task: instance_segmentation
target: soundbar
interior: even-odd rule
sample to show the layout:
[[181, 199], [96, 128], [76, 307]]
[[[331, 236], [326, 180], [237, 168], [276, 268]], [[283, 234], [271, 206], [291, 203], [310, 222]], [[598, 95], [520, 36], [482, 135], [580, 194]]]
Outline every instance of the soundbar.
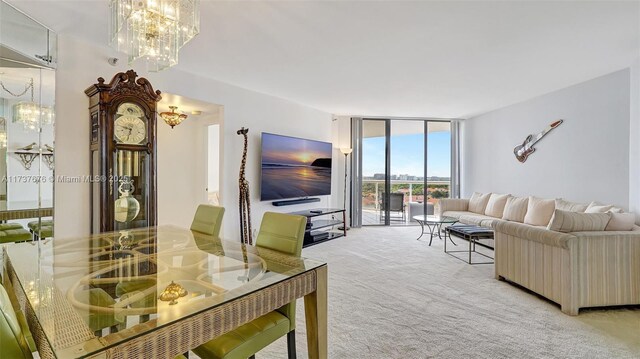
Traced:
[[320, 202], [320, 198], [302, 198], [298, 199], [277, 201], [272, 202], [272, 205], [277, 206], [284, 206], [300, 204], [316, 202]]

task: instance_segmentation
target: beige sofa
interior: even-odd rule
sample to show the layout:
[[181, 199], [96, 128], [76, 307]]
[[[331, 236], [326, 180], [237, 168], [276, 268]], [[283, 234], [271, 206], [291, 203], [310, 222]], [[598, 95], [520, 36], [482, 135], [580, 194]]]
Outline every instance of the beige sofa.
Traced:
[[508, 221], [468, 211], [469, 199], [441, 199], [436, 207], [435, 214], [456, 217], [462, 223], [494, 228], [495, 233], [495, 277], [518, 284], [559, 304], [563, 312], [570, 315], [577, 315], [580, 308], [591, 307], [640, 304], [640, 227], [636, 226], [632, 231], [608, 231], [561, 233], [546, 228]]

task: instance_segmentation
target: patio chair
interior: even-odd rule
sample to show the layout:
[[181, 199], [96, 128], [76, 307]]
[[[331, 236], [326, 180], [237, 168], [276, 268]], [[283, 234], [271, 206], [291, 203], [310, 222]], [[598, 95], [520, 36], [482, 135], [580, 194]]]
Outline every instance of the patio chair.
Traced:
[[[405, 209], [404, 197], [404, 193], [399, 192], [397, 193], [390, 193], [389, 198], [389, 212], [397, 212], [402, 215], [400, 218], [396, 217], [395, 218], [390, 216], [390, 220], [397, 219], [401, 219], [402, 222], [405, 222], [406, 218]], [[386, 211], [385, 203], [383, 199], [380, 204], [380, 216], [382, 222]], [[382, 192], [382, 199], [386, 195]]]

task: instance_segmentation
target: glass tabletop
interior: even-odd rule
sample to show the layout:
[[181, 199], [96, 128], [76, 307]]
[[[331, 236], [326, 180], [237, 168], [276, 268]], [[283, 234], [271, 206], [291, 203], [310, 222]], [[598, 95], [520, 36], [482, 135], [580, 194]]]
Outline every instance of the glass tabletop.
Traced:
[[430, 215], [418, 215], [412, 217], [414, 220], [427, 223], [441, 223], [439, 224], [448, 223], [446, 224], [455, 223], [459, 221], [459, 220], [453, 217], [444, 216]]
[[52, 240], [47, 242], [10, 244], [5, 247], [5, 254], [19, 281], [14, 286], [20, 285], [46, 336], [57, 357], [76, 358], [88, 356], [166, 325], [210, 309], [292, 277], [323, 266], [323, 262], [289, 256], [273, 250], [244, 245], [236, 241], [227, 241], [172, 226], [149, 228], [99, 234], [81, 238]]

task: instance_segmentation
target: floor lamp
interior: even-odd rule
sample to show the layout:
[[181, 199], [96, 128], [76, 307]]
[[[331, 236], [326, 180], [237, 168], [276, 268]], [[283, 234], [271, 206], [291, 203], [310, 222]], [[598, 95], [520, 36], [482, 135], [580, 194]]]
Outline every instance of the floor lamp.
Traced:
[[[352, 152], [352, 148], [340, 148], [341, 153], [345, 155], [345, 162], [344, 160], [345, 166], [344, 181], [344, 185], [343, 208], [346, 212], [346, 205], [347, 199], [346, 197], [347, 191], [348, 163], [347, 158], [348, 160], [348, 155]], [[349, 230], [349, 228], [346, 223], [346, 219], [343, 227], [338, 228], [341, 230]]]

